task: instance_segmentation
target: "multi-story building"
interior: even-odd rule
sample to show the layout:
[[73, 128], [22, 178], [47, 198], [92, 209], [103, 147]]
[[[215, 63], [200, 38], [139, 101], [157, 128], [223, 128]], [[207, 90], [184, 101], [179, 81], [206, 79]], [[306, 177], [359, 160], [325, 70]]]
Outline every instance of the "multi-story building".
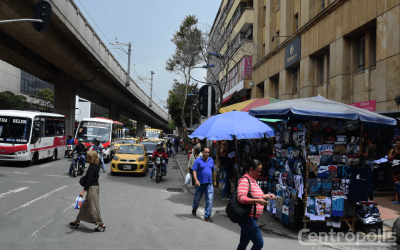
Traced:
[[222, 0], [220, 7], [210, 32], [210, 36], [209, 49], [223, 56], [230, 63], [221, 63], [221, 59], [215, 58], [211, 58], [209, 63], [215, 64], [215, 68], [210, 68], [207, 73], [207, 81], [212, 83], [219, 81], [223, 86], [222, 95], [225, 104], [250, 99], [251, 91], [250, 83], [252, 78], [252, 62], [253, 48], [252, 44], [253, 36], [253, 0]]
[[308, 97], [319, 95], [329, 99], [347, 104], [364, 102], [371, 110], [382, 111], [400, 111], [396, 98], [400, 104], [399, 87], [400, 75], [400, 1], [396, 0], [259, 0], [253, 2], [254, 12], [254, 41], [260, 52], [253, 56], [253, 78], [254, 86], [251, 91], [251, 98], [271, 97], [283, 100]]

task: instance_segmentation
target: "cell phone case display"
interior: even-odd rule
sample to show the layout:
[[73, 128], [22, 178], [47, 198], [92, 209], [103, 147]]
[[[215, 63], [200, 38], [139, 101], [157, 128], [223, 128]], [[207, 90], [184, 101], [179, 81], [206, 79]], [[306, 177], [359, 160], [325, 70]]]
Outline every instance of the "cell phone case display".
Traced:
[[[271, 160], [271, 167], [268, 172], [269, 177], [267, 190], [278, 197], [277, 202], [271, 202], [266, 210], [273, 212], [282, 223], [287, 224], [294, 221], [295, 216], [302, 216], [306, 228], [306, 222], [317, 221], [327, 221], [329, 225], [343, 221], [354, 230], [355, 215], [350, 218], [343, 215], [349, 215], [345, 212], [346, 204], [355, 205], [351, 202], [368, 201], [368, 196], [372, 196], [372, 177], [369, 170], [359, 166], [359, 159], [363, 125], [358, 121], [350, 121], [342, 119], [324, 119], [320, 121], [298, 122], [292, 121], [280, 124], [278, 133], [274, 147], [274, 156]], [[304, 203], [304, 214], [299, 215], [293, 207]], [[287, 218], [286, 208], [290, 212]], [[355, 211], [355, 207], [349, 209]]]

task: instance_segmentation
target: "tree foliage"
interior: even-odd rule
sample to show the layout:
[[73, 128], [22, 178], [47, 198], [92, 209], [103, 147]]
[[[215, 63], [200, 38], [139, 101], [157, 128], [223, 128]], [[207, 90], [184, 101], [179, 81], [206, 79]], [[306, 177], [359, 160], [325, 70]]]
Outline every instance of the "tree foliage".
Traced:
[[[202, 36], [201, 30], [197, 27], [198, 19], [193, 14], [185, 17], [180, 26], [178, 31], [176, 31], [171, 40], [175, 46], [175, 53], [166, 62], [166, 69], [168, 72], [177, 74], [182, 77], [183, 82], [179, 84], [179, 88], [176, 90], [180, 99], [176, 99], [177, 96], [174, 95], [175, 91], [172, 91], [171, 101], [180, 107], [179, 109], [175, 109], [172, 105], [168, 104], [168, 107], [172, 109], [170, 113], [177, 126], [181, 128], [184, 134], [186, 134], [188, 120], [187, 119], [188, 114], [187, 111], [189, 111], [189, 121], [190, 119], [190, 106], [187, 104], [189, 89], [198, 85], [191, 84], [191, 78], [190, 71], [200, 63], [202, 58], [200, 57], [201, 47], [199, 41]], [[180, 116], [180, 121], [178, 121], [178, 113]]]
[[123, 127], [130, 129], [131, 131], [135, 130], [135, 127], [133, 121], [127, 117], [123, 116], [121, 116], [121, 123], [123, 123]]
[[39, 106], [43, 107], [45, 110], [49, 112], [52, 111], [54, 104], [54, 95], [53, 91], [49, 88], [45, 88], [38, 91], [37, 96], [35, 96], [36, 104], [39, 109]]
[[199, 91], [197, 84], [189, 86], [186, 92], [186, 85], [175, 80], [169, 93], [167, 101], [167, 108], [173, 122], [169, 124], [172, 130], [176, 128], [176, 127], [181, 128], [183, 127], [181, 118], [182, 110], [184, 114], [184, 119], [185, 123], [190, 124], [190, 120], [191, 108], [193, 105], [193, 124], [198, 123], [200, 119], [200, 115], [198, 105], [199, 100], [198, 99], [198, 95], [196, 94], [187, 98], [186, 104], [184, 107], [184, 97], [187, 92], [192, 93], [192, 91]]
[[3, 91], [5, 92], [0, 92], [0, 109], [13, 110], [25, 110], [28, 108], [28, 104], [26, 100], [26, 97], [22, 95], [17, 95], [10, 91]]

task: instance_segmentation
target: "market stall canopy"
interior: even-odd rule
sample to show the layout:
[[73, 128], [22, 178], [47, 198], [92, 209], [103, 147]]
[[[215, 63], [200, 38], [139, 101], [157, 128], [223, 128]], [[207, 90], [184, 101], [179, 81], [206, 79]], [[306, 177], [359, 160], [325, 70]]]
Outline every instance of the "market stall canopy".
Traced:
[[259, 118], [278, 119], [285, 119], [292, 118], [307, 119], [334, 118], [338, 118], [354, 120], [360, 120], [366, 128], [383, 128], [396, 125], [397, 123], [395, 119], [391, 118], [345, 104], [329, 100], [320, 96], [307, 98], [297, 99], [283, 101], [251, 109], [250, 108], [249, 115]]
[[210, 118], [205, 122], [198, 127], [189, 137], [192, 138], [197, 137], [201, 139], [207, 138], [207, 140], [233, 140], [235, 135], [237, 139], [247, 139], [264, 138], [264, 134], [268, 137], [274, 137], [274, 131], [267, 125], [255, 118], [251, 116], [246, 112], [233, 111], [226, 113], [217, 115]]
[[195, 131], [200, 125], [201, 124], [196, 124], [191, 127], [186, 130], [190, 131]]
[[249, 100], [231, 105], [224, 107], [219, 109], [219, 113], [224, 113], [229, 112], [234, 110], [239, 111], [249, 112], [250, 109], [269, 104], [274, 103], [282, 101], [281, 100], [268, 97], [264, 98], [262, 98]]

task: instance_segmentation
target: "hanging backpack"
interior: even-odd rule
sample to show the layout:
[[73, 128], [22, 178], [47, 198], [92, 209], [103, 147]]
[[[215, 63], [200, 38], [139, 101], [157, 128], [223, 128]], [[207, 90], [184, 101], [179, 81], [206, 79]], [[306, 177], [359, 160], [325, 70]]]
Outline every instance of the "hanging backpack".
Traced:
[[[256, 204], [252, 205], [253, 204], [244, 204], [240, 203], [237, 199], [237, 191], [232, 194], [232, 195], [228, 204], [226, 208], [226, 213], [230, 220], [234, 223], [238, 223], [247, 220], [251, 211], [252, 207], [254, 207], [254, 209], [253, 220], [254, 220], [256, 212]], [[248, 180], [249, 184], [249, 190], [247, 196], [247, 197], [252, 198], [253, 198], [250, 191], [251, 189], [251, 185], [250, 181], [247, 177], [243, 177]]]

